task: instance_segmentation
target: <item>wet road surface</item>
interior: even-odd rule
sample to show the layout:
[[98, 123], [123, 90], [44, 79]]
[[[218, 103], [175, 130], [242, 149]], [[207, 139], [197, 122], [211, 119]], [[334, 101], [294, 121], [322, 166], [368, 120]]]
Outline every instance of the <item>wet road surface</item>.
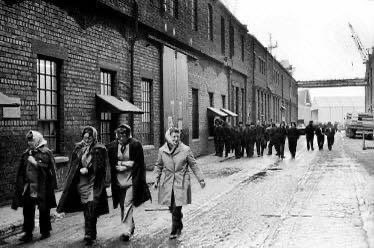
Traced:
[[[136, 231], [130, 242], [124, 243], [119, 240], [121, 229], [118, 209], [98, 219], [98, 240], [93, 247], [368, 247], [373, 234], [368, 235], [371, 226], [373, 202], [368, 196], [371, 192], [367, 187], [373, 180], [356, 157], [352, 156], [350, 148], [347, 153], [347, 140], [338, 134], [332, 151], [324, 150], [306, 151], [304, 136], [299, 141], [296, 160], [291, 160], [287, 151], [286, 160], [279, 160], [274, 156], [266, 156], [259, 158], [228, 159], [222, 162], [216, 157], [216, 161], [202, 161], [202, 168], [207, 177], [207, 187], [202, 191], [195, 182], [192, 187], [193, 197], [193, 204], [183, 208], [184, 218], [184, 227], [182, 235], [176, 240], [168, 240], [172, 218], [166, 208], [149, 202], [135, 211]], [[81, 213], [56, 222], [53, 226], [53, 236], [48, 240], [25, 245], [25, 247], [83, 247], [83, 217]], [[16, 244], [15, 238], [7, 240], [12, 245]], [[360, 143], [354, 144], [359, 153]], [[153, 191], [154, 200], [156, 195]]]

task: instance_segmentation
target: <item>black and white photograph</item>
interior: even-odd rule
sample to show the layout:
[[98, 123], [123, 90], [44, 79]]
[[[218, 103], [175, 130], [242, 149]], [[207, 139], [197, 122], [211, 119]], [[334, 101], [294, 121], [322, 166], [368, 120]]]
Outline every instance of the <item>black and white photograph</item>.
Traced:
[[0, 0], [0, 248], [17, 247], [24, 248], [57, 247], [204, 248], [374, 248], [374, 0], [58, 0]]

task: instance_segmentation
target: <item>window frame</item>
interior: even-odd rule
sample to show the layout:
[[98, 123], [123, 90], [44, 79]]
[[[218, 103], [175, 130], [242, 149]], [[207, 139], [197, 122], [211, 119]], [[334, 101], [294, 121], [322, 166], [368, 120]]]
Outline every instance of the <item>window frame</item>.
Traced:
[[[154, 131], [152, 127], [152, 125], [154, 117], [152, 109], [153, 109], [153, 81], [152, 79], [142, 78], [141, 81], [141, 108], [144, 112], [141, 117], [141, 132], [137, 133], [139, 137], [138, 137], [142, 144], [143, 145], [154, 145]], [[145, 126], [143, 125], [148, 125], [147, 130], [149, 132], [145, 132]], [[147, 113], [149, 114], [148, 118], [144, 121], [144, 117], [145, 118]], [[143, 95], [146, 91], [147, 91], [147, 94]]]
[[[108, 112], [100, 112], [99, 115], [99, 138], [101, 143], [105, 144], [111, 142], [111, 139], [113, 135], [112, 125], [113, 117], [112, 113]], [[114, 83], [116, 75], [116, 71], [109, 70], [104, 68], [100, 68], [100, 94], [104, 95], [108, 95], [112, 96], [113, 94]], [[104, 77], [102, 76], [106, 76], [106, 82], [105, 80], [103, 81]]]
[[[47, 140], [48, 147], [52, 150], [53, 153], [58, 153], [60, 150], [59, 144], [60, 138], [59, 131], [60, 133], [60, 124], [59, 120], [61, 115], [60, 104], [61, 99], [60, 98], [60, 75], [61, 71], [62, 61], [56, 58], [50, 57], [51, 56], [38, 55], [36, 60], [37, 94], [37, 105], [36, 103], [37, 111], [37, 122], [38, 130], [42, 133], [44, 138]], [[41, 106], [45, 106], [44, 113], [44, 118], [41, 118]], [[44, 67], [44, 73], [41, 73], [41, 61], [43, 61]], [[44, 102], [41, 101], [41, 92], [44, 92]], [[41, 79], [43, 75], [44, 82], [43, 89], [41, 86], [42, 84]], [[47, 60], [49, 65], [49, 73], [47, 73]], [[47, 115], [48, 110], [50, 110], [49, 119]], [[47, 83], [47, 78], [49, 78], [49, 83]], [[48, 129], [48, 134], [47, 134], [45, 129]], [[55, 129], [54, 130], [54, 134], [51, 130]], [[49, 127], [46, 126], [49, 124]]]
[[192, 88], [192, 139], [199, 139], [199, 90], [195, 88]]

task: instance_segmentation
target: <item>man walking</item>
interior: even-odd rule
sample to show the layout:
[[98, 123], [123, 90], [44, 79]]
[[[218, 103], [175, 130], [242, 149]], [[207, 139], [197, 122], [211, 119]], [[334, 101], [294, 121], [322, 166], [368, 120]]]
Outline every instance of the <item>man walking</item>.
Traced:
[[313, 125], [313, 121], [310, 121], [308, 125], [305, 129], [306, 138], [307, 144], [307, 149], [309, 152], [309, 149], [314, 150], [313, 144], [314, 138], [315, 129]]

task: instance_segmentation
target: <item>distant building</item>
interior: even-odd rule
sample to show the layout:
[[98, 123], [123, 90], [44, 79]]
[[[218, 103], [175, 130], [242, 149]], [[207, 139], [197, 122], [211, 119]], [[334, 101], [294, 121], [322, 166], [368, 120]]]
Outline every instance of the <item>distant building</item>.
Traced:
[[311, 103], [311, 99], [309, 90], [305, 89], [307, 90], [302, 90], [298, 91], [298, 119], [301, 120], [301, 119], [305, 121], [304, 122], [305, 124], [309, 122], [311, 119], [311, 108], [312, 104]]
[[345, 117], [346, 113], [351, 112], [364, 112], [365, 108], [364, 101], [364, 97], [354, 96], [324, 96], [322, 97], [314, 97], [312, 102], [312, 106], [311, 117], [314, 122], [322, 122], [322, 123], [330, 121], [333, 122], [343, 122]]

